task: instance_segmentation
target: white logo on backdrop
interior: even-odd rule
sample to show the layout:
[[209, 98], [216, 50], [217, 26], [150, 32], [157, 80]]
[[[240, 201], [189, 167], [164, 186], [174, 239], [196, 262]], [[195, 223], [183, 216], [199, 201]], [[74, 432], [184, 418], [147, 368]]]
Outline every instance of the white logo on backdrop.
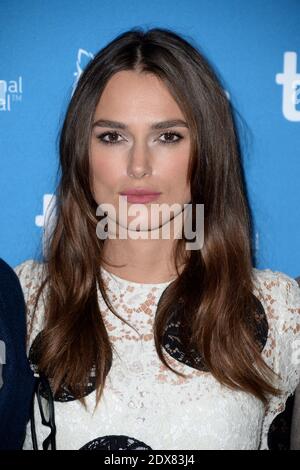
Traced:
[[282, 111], [285, 118], [290, 121], [300, 121], [300, 108], [298, 111], [296, 107], [300, 102], [300, 73], [297, 73], [297, 52], [284, 52], [284, 58], [283, 73], [277, 73], [275, 78], [277, 84], [283, 85], [282, 100]]
[[56, 200], [56, 196], [52, 194], [44, 194], [43, 199], [43, 214], [35, 216], [35, 224], [39, 227], [43, 227], [43, 250], [45, 254], [45, 247], [47, 246], [47, 242], [51, 233], [51, 229], [53, 228], [56, 217], [56, 212], [55, 208]]
[[94, 58], [94, 56], [92, 53], [80, 48], [78, 50], [76, 64], [76, 72], [74, 72], [75, 80], [73, 85], [72, 94], [73, 95], [79, 79], [84, 69], [90, 60]]
[[20, 102], [22, 101], [23, 87], [22, 80], [22, 76], [19, 76], [17, 80], [10, 80], [8, 81], [4, 80], [0, 80], [0, 111], [11, 111], [12, 107], [12, 103]]

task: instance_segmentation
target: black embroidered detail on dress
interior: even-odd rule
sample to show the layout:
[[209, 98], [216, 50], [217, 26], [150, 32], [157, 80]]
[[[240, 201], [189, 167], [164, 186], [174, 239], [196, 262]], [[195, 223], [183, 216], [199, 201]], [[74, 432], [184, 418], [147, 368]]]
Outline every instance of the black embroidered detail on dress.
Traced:
[[[37, 365], [39, 361], [38, 360], [41, 348], [42, 330], [35, 338], [30, 348], [28, 357], [31, 369], [38, 374], [39, 370]], [[73, 394], [68, 390], [67, 386], [62, 385], [53, 397], [54, 401], [64, 402], [71, 401], [78, 399], [79, 397], [75, 398]], [[86, 396], [93, 392], [96, 388], [95, 372], [93, 367], [90, 373], [89, 380], [82, 397]], [[43, 389], [41, 385], [41, 395], [45, 398], [47, 396]], [[50, 386], [51, 386], [51, 378], [48, 378]]]
[[106, 436], [100, 437], [89, 442], [78, 450], [151, 450], [153, 449], [141, 441], [137, 440], [134, 438], [123, 435], [110, 435]]
[[262, 352], [266, 344], [268, 336], [269, 329], [267, 317], [263, 306], [259, 299], [253, 294], [253, 299], [256, 305], [256, 310], [254, 315], [248, 316], [248, 321], [251, 323], [255, 333], [254, 332], [255, 339], [258, 345], [261, 352]]
[[268, 435], [268, 446], [269, 450], [290, 450], [290, 439], [292, 420], [294, 402], [295, 394], [291, 394], [288, 398], [286, 402], [285, 410], [276, 416], [272, 422], [269, 428]]
[[[162, 346], [167, 352], [171, 356], [178, 361], [198, 370], [205, 371], [209, 369], [205, 366], [203, 358], [199, 352], [195, 348], [190, 348], [189, 351], [184, 351], [180, 337], [180, 318], [183, 318], [184, 312], [184, 302], [181, 297], [174, 308], [163, 336], [163, 342]], [[254, 330], [255, 339], [261, 351], [262, 351], [266, 343], [268, 335], [268, 323], [266, 314], [262, 304], [256, 296], [252, 294], [256, 306], [256, 310], [254, 314], [249, 315], [248, 320]], [[35, 373], [39, 372], [37, 367], [39, 354], [41, 346], [42, 330], [34, 339], [29, 352], [29, 359], [30, 365]], [[74, 396], [63, 384], [54, 396], [54, 401], [65, 402], [75, 400], [79, 398]], [[96, 388], [95, 373], [93, 368], [90, 373], [89, 380], [82, 398], [93, 392]], [[160, 297], [159, 302], [161, 302], [163, 296], [168, 287]], [[43, 395], [43, 389], [40, 394]], [[49, 381], [51, 387], [51, 379]]]
[[[184, 305], [183, 301], [179, 301], [170, 318], [166, 329], [163, 336], [163, 347], [168, 353], [171, 356], [178, 361], [187, 365], [190, 367], [203, 371], [209, 371], [204, 362], [202, 355], [195, 349], [191, 347], [188, 352], [185, 352], [180, 337], [180, 327], [181, 323], [180, 319], [184, 314]], [[249, 315], [248, 320], [254, 331], [254, 336], [261, 352], [262, 351], [267, 341], [268, 333], [268, 320], [263, 305], [256, 296], [252, 293], [256, 309], [254, 314]]]

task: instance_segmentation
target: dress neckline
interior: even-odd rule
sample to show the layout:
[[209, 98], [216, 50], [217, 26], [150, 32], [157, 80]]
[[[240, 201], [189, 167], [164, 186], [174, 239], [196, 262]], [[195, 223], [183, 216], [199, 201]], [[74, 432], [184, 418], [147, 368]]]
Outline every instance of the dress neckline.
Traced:
[[101, 268], [104, 273], [107, 277], [111, 278], [124, 287], [129, 286], [142, 288], [149, 289], [155, 287], [159, 289], [165, 287], [171, 283], [176, 279], [176, 277], [168, 281], [161, 283], [144, 283], [132, 281], [122, 278], [108, 271], [102, 266], [101, 267]]

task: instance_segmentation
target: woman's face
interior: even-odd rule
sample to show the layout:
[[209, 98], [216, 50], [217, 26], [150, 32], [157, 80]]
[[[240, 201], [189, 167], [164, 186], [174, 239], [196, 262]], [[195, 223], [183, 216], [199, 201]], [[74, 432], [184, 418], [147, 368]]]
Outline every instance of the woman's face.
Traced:
[[[119, 200], [126, 201], [120, 193], [130, 189], [142, 188], [161, 193], [158, 198], [151, 202], [142, 204], [143, 209], [147, 209], [139, 230], [147, 227], [152, 230], [165, 224], [176, 215], [165, 211], [156, 225], [149, 217], [151, 205], [164, 204], [171, 208], [174, 202], [183, 206], [191, 201], [190, 186], [187, 180], [187, 174], [190, 151], [190, 132], [180, 109], [164, 84], [155, 75], [128, 71], [122, 71], [115, 74], [108, 82], [102, 94], [95, 111], [90, 146], [90, 164], [92, 175], [93, 192], [95, 200], [98, 204], [110, 204], [115, 208], [117, 224], [126, 225], [124, 221], [126, 216], [129, 224], [135, 218], [119, 212]], [[174, 123], [155, 129], [153, 124], [182, 119], [183, 123]], [[118, 122], [124, 124], [124, 129], [117, 125], [101, 122], [101, 120]], [[134, 204], [127, 201], [127, 210]]]

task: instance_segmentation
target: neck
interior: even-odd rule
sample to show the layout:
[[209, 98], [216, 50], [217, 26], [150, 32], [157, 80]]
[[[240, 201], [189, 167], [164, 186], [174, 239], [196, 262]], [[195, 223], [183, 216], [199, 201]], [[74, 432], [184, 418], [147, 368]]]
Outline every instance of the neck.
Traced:
[[[108, 239], [104, 242], [103, 255], [103, 267], [108, 271], [120, 277], [132, 282], [151, 283], [161, 283], [166, 282], [177, 277], [175, 262], [173, 254], [174, 243], [178, 240], [156, 239], [139, 239], [135, 240], [129, 239]], [[184, 264], [182, 256], [178, 263], [179, 273], [182, 271]]]

